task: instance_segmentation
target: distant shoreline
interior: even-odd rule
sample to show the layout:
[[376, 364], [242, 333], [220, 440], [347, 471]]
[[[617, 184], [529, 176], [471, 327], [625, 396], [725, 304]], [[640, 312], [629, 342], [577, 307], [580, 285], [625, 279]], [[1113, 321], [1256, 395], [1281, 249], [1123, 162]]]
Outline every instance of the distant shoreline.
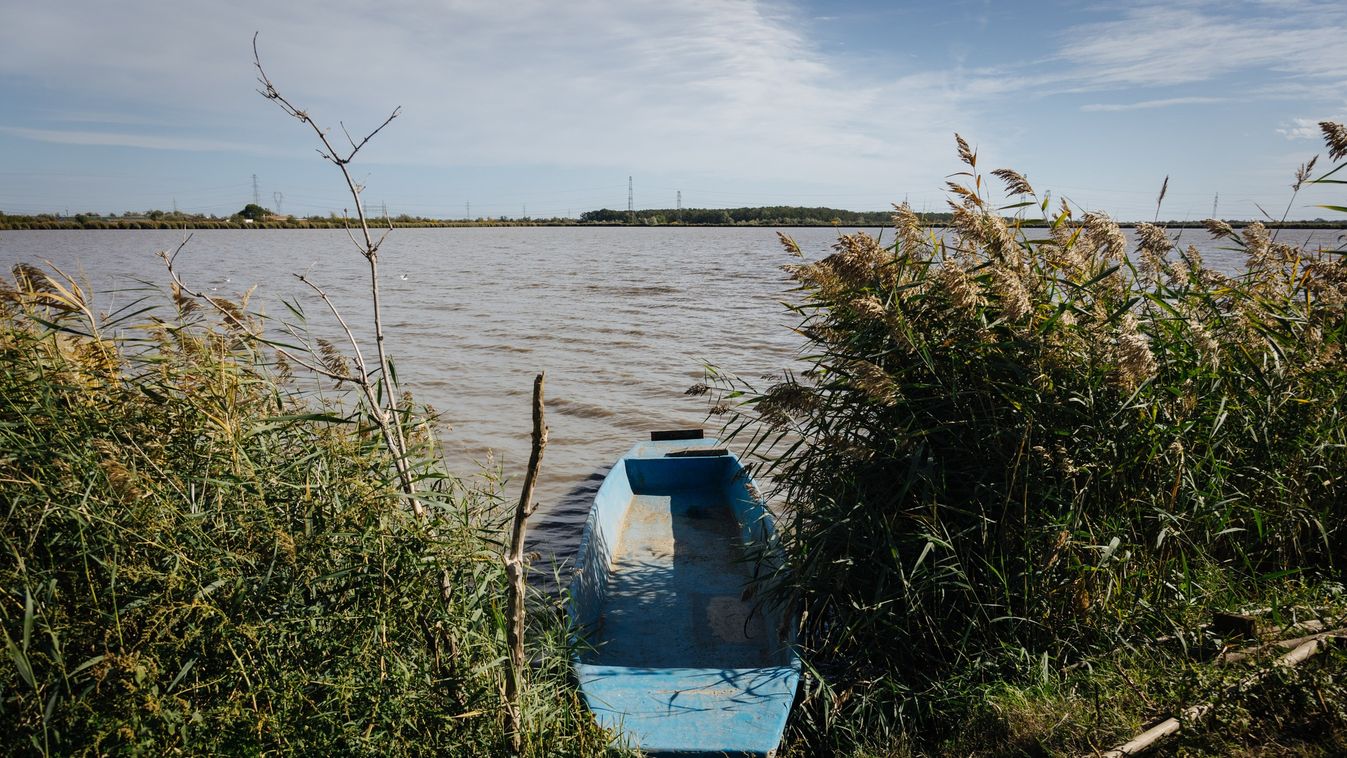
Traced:
[[[74, 219], [9, 221], [0, 217], [0, 231], [99, 230], [106, 231], [185, 230], [327, 230], [349, 228], [341, 222], [264, 222], [249, 224], [227, 221], [157, 221], [145, 219], [105, 219], [80, 223]], [[776, 223], [770, 221], [735, 223], [676, 223], [658, 224], [564, 221], [489, 220], [485, 221], [432, 221], [392, 222], [392, 228], [444, 228], [563, 227], [608, 228], [761, 228], [773, 229], [838, 227], [843, 228], [888, 228], [888, 224], [868, 223], [842, 223], [787, 221]], [[1263, 222], [1268, 229], [1347, 230], [1347, 221], [1314, 220], [1310, 221]], [[1157, 224], [1168, 229], [1203, 229], [1204, 223], [1189, 221], [1170, 221]], [[1250, 225], [1254, 220], [1226, 220], [1235, 229]], [[1048, 224], [1041, 221], [1027, 221], [1022, 224], [1025, 228], [1046, 228]], [[1143, 222], [1118, 222], [1122, 228], [1134, 228]], [[371, 224], [371, 228], [388, 228], [389, 224]]]

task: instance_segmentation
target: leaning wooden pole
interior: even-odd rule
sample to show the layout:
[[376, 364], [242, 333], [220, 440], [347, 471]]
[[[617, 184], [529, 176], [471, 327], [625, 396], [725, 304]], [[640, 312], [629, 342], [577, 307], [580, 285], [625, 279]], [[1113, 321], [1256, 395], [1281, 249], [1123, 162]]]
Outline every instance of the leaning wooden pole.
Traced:
[[508, 605], [509, 609], [507, 637], [509, 648], [509, 669], [506, 673], [505, 690], [507, 728], [510, 734], [513, 748], [517, 754], [521, 749], [522, 731], [519, 695], [525, 667], [524, 646], [525, 611], [524, 607], [527, 566], [523, 556], [527, 520], [536, 507], [533, 496], [542, 456], [547, 443], [548, 431], [544, 421], [544, 373], [539, 373], [534, 382], [532, 447], [522, 492], [514, 516], [509, 550], [505, 558], [505, 566], [508, 582]]

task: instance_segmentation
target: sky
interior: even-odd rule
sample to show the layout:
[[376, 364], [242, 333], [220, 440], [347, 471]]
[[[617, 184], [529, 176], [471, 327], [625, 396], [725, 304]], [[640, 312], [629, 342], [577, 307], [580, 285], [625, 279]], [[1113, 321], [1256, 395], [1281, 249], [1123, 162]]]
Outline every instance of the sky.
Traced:
[[625, 209], [630, 179], [636, 208], [702, 207], [801, 205], [880, 211], [905, 200], [918, 210], [944, 210], [946, 178], [958, 171], [955, 132], [977, 148], [980, 169], [1015, 168], [1040, 191], [1123, 220], [1153, 219], [1160, 186], [1169, 177], [1162, 219], [1255, 218], [1263, 212], [1295, 218], [1334, 217], [1315, 204], [1342, 202], [1319, 186], [1290, 195], [1296, 167], [1324, 150], [1316, 122], [1347, 119], [1347, 3], [1310, 0], [1095, 2], [715, 0], [492, 0], [290, 0], [286, 2], [5, 0], [0, 25], [0, 211], [8, 213], [172, 210], [228, 215], [254, 200], [254, 174], [261, 204], [287, 214], [323, 216], [352, 206], [336, 168], [320, 160], [314, 135], [256, 92], [252, 38], [277, 89], [340, 139], [342, 125], [359, 138], [400, 106], [400, 116], [362, 150], [352, 167], [368, 206], [425, 217], [573, 216], [600, 207]]

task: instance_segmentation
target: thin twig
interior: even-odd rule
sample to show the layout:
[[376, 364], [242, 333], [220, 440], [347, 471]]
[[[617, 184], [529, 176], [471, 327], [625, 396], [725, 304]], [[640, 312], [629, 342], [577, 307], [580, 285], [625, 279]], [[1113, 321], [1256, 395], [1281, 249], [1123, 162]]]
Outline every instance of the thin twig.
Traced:
[[328, 307], [330, 311], [344, 332], [353, 351], [355, 363], [360, 376], [365, 377], [367, 382], [369, 376], [361, 349], [358, 342], [341, 313], [330, 299], [325, 291], [309, 279], [306, 274], [293, 274], [296, 278], [313, 290]]

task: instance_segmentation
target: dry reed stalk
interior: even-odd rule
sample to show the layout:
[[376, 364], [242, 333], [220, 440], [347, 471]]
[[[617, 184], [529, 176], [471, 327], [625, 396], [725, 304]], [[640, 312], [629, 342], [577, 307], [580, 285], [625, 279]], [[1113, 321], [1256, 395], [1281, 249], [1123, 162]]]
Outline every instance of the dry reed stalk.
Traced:
[[1007, 168], [992, 170], [992, 174], [1002, 180], [1006, 187], [1007, 193], [1013, 195], [1031, 195], [1035, 194], [1033, 188], [1024, 176], [1015, 170]]
[[1330, 159], [1337, 160], [1347, 156], [1347, 129], [1341, 124], [1330, 121], [1318, 122], [1329, 150]]

